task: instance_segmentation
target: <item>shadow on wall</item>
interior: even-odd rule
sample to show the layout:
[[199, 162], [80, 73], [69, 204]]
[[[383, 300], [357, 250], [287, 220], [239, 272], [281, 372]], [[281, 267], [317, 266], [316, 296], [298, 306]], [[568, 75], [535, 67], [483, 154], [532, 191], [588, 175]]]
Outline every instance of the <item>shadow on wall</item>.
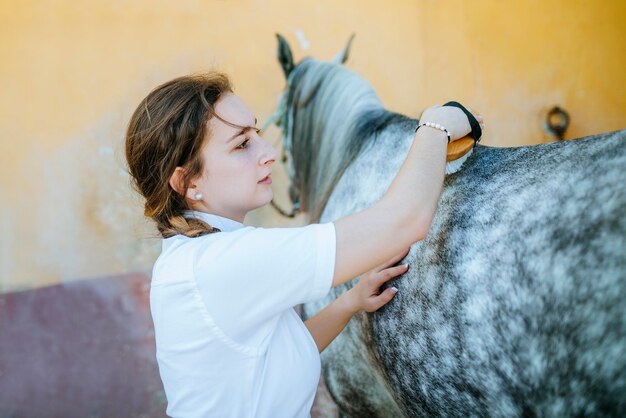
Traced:
[[141, 273], [109, 278], [84, 280], [31, 290], [0, 295], [0, 417], [38, 417], [165, 417], [166, 400], [156, 363], [154, 331], [149, 309], [149, 278]]

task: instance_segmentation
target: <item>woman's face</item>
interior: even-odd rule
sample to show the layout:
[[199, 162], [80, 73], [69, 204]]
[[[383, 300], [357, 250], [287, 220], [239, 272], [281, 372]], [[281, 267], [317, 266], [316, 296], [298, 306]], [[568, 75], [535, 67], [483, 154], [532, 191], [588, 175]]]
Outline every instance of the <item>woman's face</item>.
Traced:
[[204, 164], [204, 171], [201, 178], [193, 180], [194, 187], [192, 194], [200, 192], [203, 196], [201, 201], [192, 201], [194, 210], [200, 210], [242, 222], [247, 212], [265, 205], [271, 201], [273, 194], [271, 187], [271, 178], [266, 178], [271, 172], [271, 166], [276, 160], [276, 150], [257, 133], [255, 117], [243, 101], [233, 93], [224, 93], [215, 104], [215, 112], [218, 117], [213, 116], [208, 121], [208, 136], [201, 151]]

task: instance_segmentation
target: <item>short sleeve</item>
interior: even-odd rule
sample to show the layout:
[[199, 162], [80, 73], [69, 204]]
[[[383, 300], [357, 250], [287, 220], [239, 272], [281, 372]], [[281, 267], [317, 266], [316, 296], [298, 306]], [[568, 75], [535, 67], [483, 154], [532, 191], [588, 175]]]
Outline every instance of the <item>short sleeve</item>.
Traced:
[[227, 335], [241, 339], [267, 324], [279, 314], [296, 305], [322, 298], [330, 291], [334, 274], [336, 250], [336, 238], [334, 224], [330, 222], [294, 228], [259, 228], [247, 227], [236, 231], [218, 233], [208, 239], [206, 245], [201, 245], [194, 256], [194, 276], [199, 290], [209, 313]]

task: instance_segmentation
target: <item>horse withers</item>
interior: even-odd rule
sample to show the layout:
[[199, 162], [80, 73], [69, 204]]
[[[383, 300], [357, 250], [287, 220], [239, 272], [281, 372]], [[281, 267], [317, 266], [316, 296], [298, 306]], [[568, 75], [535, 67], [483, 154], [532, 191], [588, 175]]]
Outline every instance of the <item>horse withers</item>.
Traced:
[[[547, 416], [626, 416], [626, 145], [626, 129], [573, 140], [521, 147], [501, 148], [477, 145], [460, 171], [445, 178], [443, 192], [427, 238], [414, 244], [403, 262], [411, 266], [406, 275], [389, 283], [401, 289], [393, 300], [377, 312], [358, 314], [322, 354], [324, 378], [344, 417], [490, 416], [495, 417]], [[288, 80], [275, 118], [283, 131], [284, 150], [290, 170], [290, 194], [313, 222], [328, 222], [369, 207], [383, 196], [407, 155], [418, 121], [385, 109], [368, 82], [342, 65], [348, 57], [350, 43], [329, 63], [307, 57], [295, 65], [288, 43], [279, 35], [279, 61]], [[355, 283], [357, 279], [331, 290], [326, 299], [303, 305], [304, 318], [312, 316]]]

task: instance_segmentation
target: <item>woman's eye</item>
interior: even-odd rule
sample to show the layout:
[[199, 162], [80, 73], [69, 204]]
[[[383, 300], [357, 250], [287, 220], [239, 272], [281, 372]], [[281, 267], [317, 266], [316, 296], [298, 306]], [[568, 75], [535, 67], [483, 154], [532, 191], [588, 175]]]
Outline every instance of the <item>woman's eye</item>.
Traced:
[[243, 149], [247, 148], [249, 140], [250, 139], [245, 139], [240, 145], [235, 148], [239, 149]]

